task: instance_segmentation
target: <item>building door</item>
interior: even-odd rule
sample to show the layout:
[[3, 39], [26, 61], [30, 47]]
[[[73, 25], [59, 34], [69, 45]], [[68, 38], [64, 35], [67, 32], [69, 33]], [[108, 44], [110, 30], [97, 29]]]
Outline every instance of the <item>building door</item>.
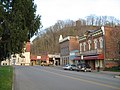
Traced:
[[92, 70], [95, 70], [95, 60], [91, 60], [90, 63], [90, 67], [91, 65]]
[[86, 60], [86, 63], [90, 65], [93, 71], [94, 69], [95, 71], [95, 60]]

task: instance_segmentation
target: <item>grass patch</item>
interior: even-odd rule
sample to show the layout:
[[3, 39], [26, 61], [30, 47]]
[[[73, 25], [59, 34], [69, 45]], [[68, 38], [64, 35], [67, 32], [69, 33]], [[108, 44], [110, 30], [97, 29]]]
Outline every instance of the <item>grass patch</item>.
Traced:
[[13, 67], [11, 66], [0, 66], [0, 90], [12, 90], [13, 74]]

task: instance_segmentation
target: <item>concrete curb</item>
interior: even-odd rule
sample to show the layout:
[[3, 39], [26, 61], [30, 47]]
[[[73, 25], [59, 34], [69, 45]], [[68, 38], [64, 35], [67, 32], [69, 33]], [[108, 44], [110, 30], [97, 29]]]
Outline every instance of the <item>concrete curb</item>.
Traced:
[[15, 79], [15, 71], [14, 73], [15, 67], [13, 65], [13, 79], [12, 86], [12, 90], [14, 90], [14, 85], [15, 87], [14, 83]]
[[[116, 72], [108, 71], [99, 71], [99, 72], [96, 70], [92, 70], [93, 73], [98, 73], [105, 74], [109, 74], [113, 75], [114, 78], [116, 78], [120, 79], [120, 72]], [[52, 66], [55, 68], [60, 68], [61, 70], [62, 66]]]

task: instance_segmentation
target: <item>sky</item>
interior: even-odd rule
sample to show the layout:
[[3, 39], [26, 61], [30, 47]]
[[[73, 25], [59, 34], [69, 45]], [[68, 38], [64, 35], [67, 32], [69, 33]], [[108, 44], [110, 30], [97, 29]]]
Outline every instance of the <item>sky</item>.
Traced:
[[68, 20], [66, 19], [74, 20], [78, 20], [79, 18], [83, 18], [89, 15], [94, 14], [100, 16], [105, 15], [109, 16], [113, 16], [120, 19], [120, 0], [34, 0], [36, 5], [37, 5], [37, 9], [36, 14], [42, 15], [41, 16], [41, 21], [44, 29], [45, 28], [46, 28], [53, 25], [58, 21], [56, 20]]
[[47, 28], [53, 25], [59, 20], [66, 20], [68, 19], [76, 21], [77, 20], [81, 18], [85, 18], [85, 17], [90, 15], [93, 14], [97, 15], [98, 16], [113, 16], [117, 18], [118, 19], [120, 19], [120, 0], [33, 0], [36, 2], [33, 2], [37, 5], [37, 9], [36, 14], [39, 15], [37, 14], [41, 15], [41, 22], [43, 26], [43, 29]]

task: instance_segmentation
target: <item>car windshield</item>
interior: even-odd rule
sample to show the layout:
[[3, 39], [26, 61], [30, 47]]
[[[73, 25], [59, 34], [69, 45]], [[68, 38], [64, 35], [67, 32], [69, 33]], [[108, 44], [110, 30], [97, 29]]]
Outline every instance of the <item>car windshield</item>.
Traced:
[[88, 64], [85, 65], [87, 66], [85, 67], [90, 68], [90, 65]]
[[66, 65], [64, 66], [66, 67], [71, 66], [68, 64]]
[[76, 65], [72, 65], [70, 66], [76, 67]]
[[82, 64], [77, 64], [77, 66], [85, 67], [90, 68], [90, 65], [85, 63], [80, 63]]

